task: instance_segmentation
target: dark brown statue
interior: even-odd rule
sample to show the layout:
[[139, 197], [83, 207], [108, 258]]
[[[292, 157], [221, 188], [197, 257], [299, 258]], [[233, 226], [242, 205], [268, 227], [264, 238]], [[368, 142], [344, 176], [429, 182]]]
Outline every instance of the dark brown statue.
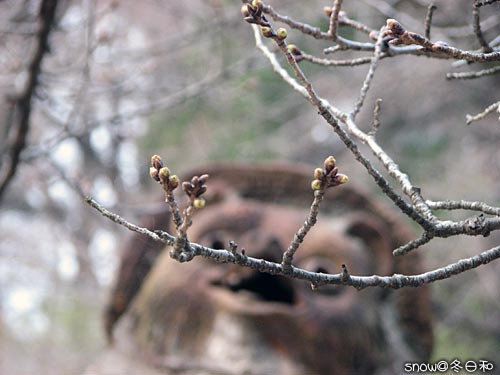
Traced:
[[[106, 315], [106, 330], [112, 340], [111, 348], [88, 369], [87, 375], [122, 374], [136, 375], [171, 374], [326, 375], [401, 374], [404, 361], [428, 361], [432, 347], [430, 300], [427, 287], [388, 290], [374, 288], [358, 291], [351, 287], [322, 286], [315, 290], [306, 282], [279, 276], [272, 276], [230, 264], [222, 265], [200, 258], [181, 264], [171, 259], [158, 243], [137, 236], [129, 241], [124, 251], [116, 284]], [[231, 239], [249, 255], [279, 262], [293, 235], [306, 218], [313, 194], [310, 185], [312, 169], [299, 165], [275, 165], [265, 166], [215, 166], [194, 171], [189, 176], [209, 173], [207, 206], [197, 212], [188, 233], [190, 240], [214, 248], [227, 248]], [[422, 271], [418, 255], [394, 258], [391, 251], [411, 238], [407, 227], [396, 220], [393, 212], [353, 187], [351, 183], [327, 191], [318, 221], [296, 254], [293, 264], [312, 271], [338, 273], [344, 263], [353, 275], [390, 275], [394, 273], [414, 274]], [[149, 228], [169, 228], [168, 213], [163, 213], [147, 219]]]

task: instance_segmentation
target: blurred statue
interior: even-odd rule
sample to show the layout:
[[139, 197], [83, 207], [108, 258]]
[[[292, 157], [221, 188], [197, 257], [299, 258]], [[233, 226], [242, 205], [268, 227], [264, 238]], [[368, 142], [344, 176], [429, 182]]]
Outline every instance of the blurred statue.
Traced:
[[[106, 330], [113, 344], [88, 370], [86, 375], [123, 374], [136, 375], [183, 374], [298, 375], [401, 374], [404, 361], [428, 361], [432, 347], [432, 333], [429, 291], [427, 287], [390, 290], [371, 288], [359, 291], [351, 287], [322, 286], [314, 290], [307, 282], [279, 276], [273, 276], [230, 264], [220, 265], [199, 257], [188, 263], [176, 263], [158, 244], [136, 235], [125, 247], [116, 283], [106, 314]], [[298, 165], [274, 165], [264, 166], [211, 166], [187, 175], [211, 174], [206, 195], [207, 206], [197, 212], [188, 233], [190, 240], [214, 248], [227, 248], [230, 240], [235, 241], [248, 255], [279, 262], [293, 235], [306, 218], [313, 194], [310, 186], [311, 170]], [[327, 191], [318, 221], [295, 255], [294, 264], [311, 271], [341, 273], [341, 264], [346, 264], [351, 274], [360, 275], [404, 273], [409, 274], [421, 272], [420, 260], [416, 254], [398, 258], [392, 257], [392, 250], [411, 238], [407, 227], [396, 220], [387, 208], [353, 187], [351, 183]], [[151, 228], [169, 228], [168, 214], [163, 212], [144, 221]]]

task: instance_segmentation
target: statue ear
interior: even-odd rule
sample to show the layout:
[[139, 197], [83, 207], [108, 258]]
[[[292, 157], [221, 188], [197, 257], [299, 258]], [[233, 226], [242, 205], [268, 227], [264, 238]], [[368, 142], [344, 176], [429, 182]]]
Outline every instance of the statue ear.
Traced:
[[348, 223], [345, 232], [348, 236], [360, 239], [365, 245], [368, 252], [367, 255], [371, 262], [371, 270], [374, 274], [383, 275], [391, 275], [394, 271], [394, 259], [392, 253], [392, 246], [391, 235], [381, 222], [371, 215], [360, 212], [356, 212], [348, 219]]
[[[104, 324], [108, 342], [112, 344], [113, 338], [113, 330], [116, 323], [121, 316], [125, 313], [133, 299], [139, 291], [144, 280], [158, 256], [164, 248], [164, 244], [158, 241], [155, 241], [150, 238], [134, 234], [128, 238], [125, 244], [121, 250], [119, 267], [116, 276], [104, 314]], [[167, 210], [161, 210], [143, 217], [140, 222], [141, 226], [154, 230], [156, 229], [163, 230], [168, 228], [170, 221], [170, 215]]]
[[[392, 302], [392, 307], [384, 313], [384, 319], [390, 320], [389, 326], [399, 325], [402, 340], [399, 342], [412, 350], [417, 358], [428, 358], [432, 349], [433, 336], [431, 320], [432, 316], [429, 292], [429, 287], [424, 285], [417, 288], [405, 288], [401, 290], [384, 290], [379, 296]], [[355, 213], [346, 229], [346, 233], [362, 240], [366, 245], [373, 263], [374, 273], [382, 276], [400, 273], [411, 275], [422, 271], [421, 260], [418, 253], [409, 254], [403, 257], [395, 257], [392, 253], [394, 247], [401, 244], [401, 238], [407, 235], [405, 226], [390, 225], [386, 222], [369, 214]]]

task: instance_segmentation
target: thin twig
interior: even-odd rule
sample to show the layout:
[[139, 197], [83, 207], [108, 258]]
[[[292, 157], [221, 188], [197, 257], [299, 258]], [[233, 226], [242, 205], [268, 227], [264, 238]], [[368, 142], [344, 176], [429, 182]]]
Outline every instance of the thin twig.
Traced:
[[301, 61], [304, 60], [318, 65], [327, 66], [348, 66], [350, 67], [359, 65], [368, 64], [372, 61], [372, 57], [364, 57], [351, 59], [341, 60], [334, 60], [321, 58], [308, 54], [301, 52]]
[[480, 45], [481, 45], [483, 52], [488, 53], [494, 51], [485, 39], [481, 29], [480, 18], [480, 7], [476, 5], [478, 4], [476, 0], [474, 0], [473, 7], [473, 30]]
[[369, 137], [375, 138], [377, 132], [380, 126], [380, 116], [381, 104], [383, 100], [380, 98], [378, 98], [375, 103], [375, 105], [373, 115], [373, 122], [372, 127], [368, 134]]
[[360, 22], [351, 19], [347, 17], [346, 13], [340, 12], [338, 22], [339, 26], [345, 26], [350, 27], [356, 30], [364, 33], [369, 35], [370, 33], [374, 32], [374, 30]]
[[455, 201], [450, 200], [444, 201], [435, 201], [427, 200], [426, 202], [429, 207], [433, 210], [468, 210], [477, 211], [492, 215], [500, 216], [500, 207], [491, 206], [481, 202], [463, 201], [465, 200]]
[[427, 12], [425, 20], [425, 34], [424, 34], [427, 39], [430, 39], [430, 32], [432, 21], [433, 14], [437, 7], [433, 4], [429, 4], [428, 9], [427, 7]]
[[476, 0], [475, 5], [475, 6], [480, 7], [487, 5], [489, 5], [500, 1], [500, 0]]
[[175, 241], [175, 237], [168, 234], [160, 235], [146, 228], [140, 227], [136, 225], [129, 222], [120, 216], [108, 210], [103, 206], [101, 205], [91, 197], [85, 197], [85, 202], [98, 211], [104, 216], [114, 222], [134, 232], [145, 235], [156, 241], [160, 241], [168, 245], [173, 245]]
[[365, 99], [371, 83], [373, 79], [374, 75], [376, 69], [382, 53], [382, 49], [384, 38], [384, 33], [385, 27], [382, 27], [379, 32], [375, 46], [374, 56], [373, 57], [367, 74], [363, 83], [357, 100], [352, 111], [349, 116], [354, 120], [356, 116], [359, 112], [364, 103]]
[[295, 234], [288, 248], [284, 253], [282, 262], [283, 270], [287, 272], [290, 270], [294, 255], [296, 252], [311, 228], [316, 224], [319, 211], [320, 204], [323, 199], [325, 191], [322, 189], [314, 192], [314, 199], [310, 209], [309, 215], [303, 225]]
[[480, 78], [485, 76], [492, 75], [499, 73], [500, 73], [500, 66], [496, 66], [491, 68], [478, 71], [470, 72], [448, 73], [446, 75], [446, 79], [450, 80], [455, 79], [473, 79]]
[[475, 115], [471, 115], [467, 114], [466, 117], [466, 124], [469, 125], [473, 122], [483, 119], [484, 117], [495, 110], [499, 111], [500, 113], [500, 101], [499, 101], [492, 104], [486, 108], [486, 109], [479, 113]]
[[337, 41], [337, 33], [339, 14], [342, 4], [343, 0], [334, 0], [329, 22], [329, 28], [327, 33], [331, 38], [333, 41]]
[[404, 245], [399, 247], [393, 251], [393, 255], [396, 256], [400, 256], [404, 255], [417, 248], [429, 242], [434, 238], [433, 234], [432, 234], [428, 232], [424, 232], [420, 237]]
[[[307, 35], [309, 35], [317, 39], [327, 40], [331, 40], [331, 35], [327, 32], [322, 32], [320, 28], [311, 26], [311, 25], [297, 21], [287, 16], [282, 15], [277, 12], [270, 5], [265, 5], [263, 9], [264, 13], [268, 14], [273, 20], [284, 23], [294, 29], [298, 30]], [[340, 44], [339, 48], [363, 51], [374, 51], [374, 43], [362, 43], [344, 38], [337, 35], [336, 41]]]

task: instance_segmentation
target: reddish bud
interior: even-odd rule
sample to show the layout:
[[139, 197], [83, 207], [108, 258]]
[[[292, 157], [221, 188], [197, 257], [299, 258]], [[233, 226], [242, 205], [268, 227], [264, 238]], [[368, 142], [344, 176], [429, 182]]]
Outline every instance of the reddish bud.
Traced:
[[250, 13], [249, 13], [247, 4], [244, 4], [241, 8], [241, 13], [243, 17], [249, 17], [250, 15]]
[[329, 156], [329, 157], [325, 159], [324, 163], [324, 167], [326, 171], [326, 173], [329, 173], [336, 165], [336, 161], [334, 157], [333, 156]]
[[159, 156], [155, 154], [155, 155], [152, 156], [151, 161], [152, 167], [153, 167], [158, 170], [163, 167], [163, 162], [160, 156]]
[[402, 35], [405, 31], [404, 27], [396, 20], [394, 19], [387, 19], [386, 21], [386, 25], [388, 29], [392, 32], [394, 36], [397, 36]]
[[158, 176], [158, 170], [153, 167], [150, 167], [150, 176], [155, 180], [159, 182], [160, 180]]

